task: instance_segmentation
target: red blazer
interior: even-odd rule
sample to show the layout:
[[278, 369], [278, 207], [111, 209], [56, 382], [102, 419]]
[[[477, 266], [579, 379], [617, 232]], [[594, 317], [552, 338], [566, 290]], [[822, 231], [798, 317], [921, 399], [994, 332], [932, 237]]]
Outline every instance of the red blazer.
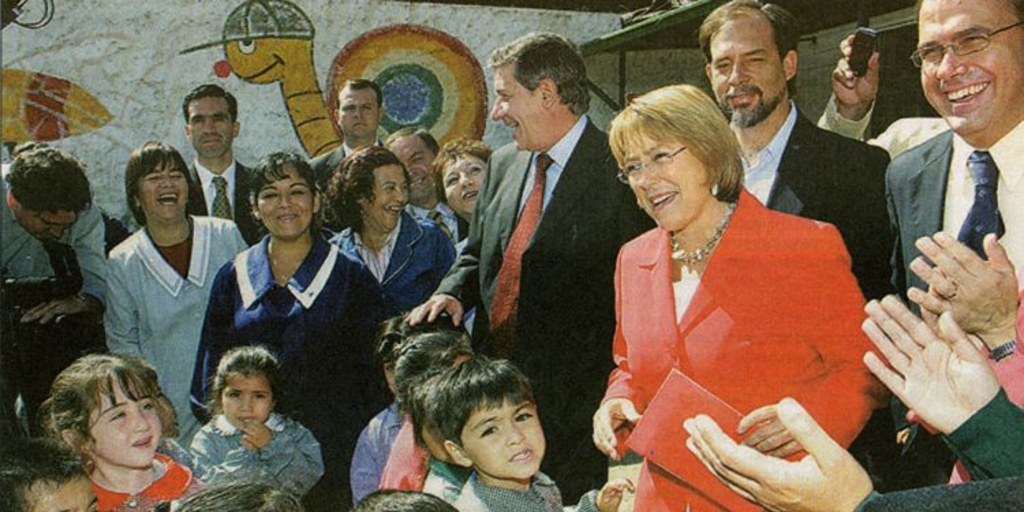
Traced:
[[[881, 406], [885, 391], [860, 360], [871, 344], [861, 330], [864, 300], [850, 267], [851, 261], [837, 230], [831, 225], [770, 211], [744, 190], [727, 229], [702, 276], [700, 284], [681, 322], [676, 321], [672, 285], [669, 234], [661, 229], [652, 230], [625, 245], [620, 252], [615, 276], [617, 325], [613, 351], [617, 368], [612, 372], [605, 398], [628, 397], [642, 413], [671, 369], [677, 368], [744, 414], [788, 396], [799, 400], [838, 443], [847, 446], [863, 428], [873, 408]], [[636, 498], [637, 511], [685, 510], [688, 502], [694, 512], [719, 509], [644, 462]], [[680, 427], [679, 443], [687, 437]]]

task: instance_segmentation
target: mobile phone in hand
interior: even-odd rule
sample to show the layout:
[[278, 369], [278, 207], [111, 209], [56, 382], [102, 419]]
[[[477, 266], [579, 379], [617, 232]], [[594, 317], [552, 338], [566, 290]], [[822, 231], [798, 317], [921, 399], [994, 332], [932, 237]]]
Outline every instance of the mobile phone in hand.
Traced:
[[866, 74], [869, 60], [875, 48], [878, 32], [874, 29], [867, 27], [858, 27], [855, 32], [851, 47], [852, 51], [848, 61], [849, 67], [853, 71], [854, 75], [860, 77]]

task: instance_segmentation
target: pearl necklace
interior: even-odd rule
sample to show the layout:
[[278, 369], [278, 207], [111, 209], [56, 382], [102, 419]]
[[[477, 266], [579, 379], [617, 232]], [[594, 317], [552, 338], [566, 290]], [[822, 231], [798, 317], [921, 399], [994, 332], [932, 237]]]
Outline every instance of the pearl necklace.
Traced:
[[681, 249], [672, 232], [670, 237], [672, 254], [671, 255], [672, 259], [679, 262], [688, 267], [692, 268], [701, 263], [710, 255], [720, 241], [736, 207], [736, 203], [734, 202], [729, 204], [726, 212], [711, 239], [702, 246], [691, 252]]

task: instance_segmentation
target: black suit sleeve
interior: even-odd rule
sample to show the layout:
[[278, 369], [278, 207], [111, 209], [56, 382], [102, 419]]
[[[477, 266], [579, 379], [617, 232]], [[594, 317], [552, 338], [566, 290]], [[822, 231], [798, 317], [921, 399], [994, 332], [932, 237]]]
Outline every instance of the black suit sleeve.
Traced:
[[874, 495], [858, 507], [857, 512], [904, 512], [908, 511], [923, 512], [1007, 512], [1024, 510], [1024, 478], [1005, 479], [971, 482], [958, 485], [948, 485], [927, 487], [879, 495]]

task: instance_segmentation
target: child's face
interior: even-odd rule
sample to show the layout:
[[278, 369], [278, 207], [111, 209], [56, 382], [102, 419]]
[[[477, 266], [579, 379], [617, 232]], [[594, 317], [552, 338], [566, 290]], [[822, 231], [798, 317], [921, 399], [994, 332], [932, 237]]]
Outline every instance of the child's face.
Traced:
[[250, 377], [236, 376], [228, 378], [221, 396], [221, 403], [223, 411], [227, 419], [235, 428], [243, 429], [247, 422], [255, 421], [261, 424], [266, 422], [273, 409], [274, 403], [273, 395], [269, 381], [264, 375]]
[[34, 484], [28, 491], [30, 500], [28, 510], [32, 512], [95, 512], [97, 508], [97, 499], [93, 492], [90, 480], [84, 476], [59, 485], [48, 482]]
[[138, 401], [130, 400], [116, 383], [114, 389], [114, 403], [103, 397], [99, 411], [93, 411], [90, 417], [91, 426], [89, 432], [92, 439], [88, 449], [98, 471], [137, 470], [151, 470], [156, 450], [162, 438], [162, 423], [158, 414], [154, 397], [143, 397]]
[[461, 438], [461, 448], [447, 440], [446, 446], [459, 464], [473, 467], [481, 483], [495, 487], [519, 490], [527, 490], [534, 475], [538, 472], [545, 453], [546, 443], [534, 403], [513, 404], [505, 401], [499, 408], [478, 410], [472, 413], [463, 428]]

